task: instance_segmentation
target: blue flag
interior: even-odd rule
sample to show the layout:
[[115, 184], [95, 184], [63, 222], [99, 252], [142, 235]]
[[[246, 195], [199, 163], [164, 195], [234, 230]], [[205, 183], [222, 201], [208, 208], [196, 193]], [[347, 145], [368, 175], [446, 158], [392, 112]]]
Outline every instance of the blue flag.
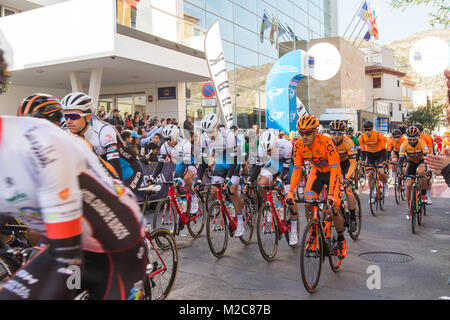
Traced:
[[271, 23], [269, 17], [264, 13], [261, 26], [260, 35], [260, 41], [263, 42], [264, 32], [264, 31], [270, 27], [271, 27]]

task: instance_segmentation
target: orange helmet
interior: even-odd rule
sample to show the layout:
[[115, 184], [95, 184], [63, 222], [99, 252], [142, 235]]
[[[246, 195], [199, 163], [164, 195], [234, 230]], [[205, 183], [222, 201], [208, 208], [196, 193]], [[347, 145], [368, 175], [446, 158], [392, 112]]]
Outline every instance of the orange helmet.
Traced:
[[315, 129], [319, 126], [319, 122], [317, 118], [313, 116], [308, 115], [304, 115], [298, 120], [297, 124], [297, 128], [299, 131], [306, 130], [310, 130]]
[[418, 137], [420, 134], [420, 132], [418, 128], [414, 126], [410, 126], [406, 131], [406, 135], [409, 137]]
[[335, 131], [345, 131], [346, 129], [346, 123], [342, 120], [334, 120], [334, 121], [330, 123], [330, 130]]

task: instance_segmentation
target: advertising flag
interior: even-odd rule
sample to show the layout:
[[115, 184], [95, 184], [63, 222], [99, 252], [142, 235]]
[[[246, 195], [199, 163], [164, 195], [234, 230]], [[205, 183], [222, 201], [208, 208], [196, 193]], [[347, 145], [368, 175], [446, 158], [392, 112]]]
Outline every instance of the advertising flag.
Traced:
[[271, 25], [269, 17], [264, 13], [262, 22], [261, 26], [260, 37], [260, 41], [263, 42], [264, 38], [264, 31], [270, 27]]

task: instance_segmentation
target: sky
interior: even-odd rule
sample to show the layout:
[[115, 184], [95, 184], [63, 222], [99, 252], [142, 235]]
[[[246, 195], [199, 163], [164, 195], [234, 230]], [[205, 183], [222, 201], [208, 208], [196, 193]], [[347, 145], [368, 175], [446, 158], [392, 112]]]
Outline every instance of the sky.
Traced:
[[[375, 6], [378, 18], [377, 20], [379, 36], [379, 40], [370, 40], [382, 45], [390, 43], [397, 40], [403, 39], [418, 32], [428, 30], [434, 28], [428, 23], [429, 17], [429, 13], [433, 9], [422, 5], [418, 6], [410, 6], [405, 9], [393, 8], [390, 7], [390, 0], [367, 0], [371, 5]], [[339, 35], [342, 36], [348, 25], [362, 3], [362, 0], [338, 0], [338, 11]], [[355, 28], [357, 16], [346, 34], [348, 34]], [[359, 31], [362, 23], [357, 27], [354, 36]], [[361, 32], [361, 38], [366, 33], [367, 29]], [[441, 26], [435, 28], [443, 28]]]

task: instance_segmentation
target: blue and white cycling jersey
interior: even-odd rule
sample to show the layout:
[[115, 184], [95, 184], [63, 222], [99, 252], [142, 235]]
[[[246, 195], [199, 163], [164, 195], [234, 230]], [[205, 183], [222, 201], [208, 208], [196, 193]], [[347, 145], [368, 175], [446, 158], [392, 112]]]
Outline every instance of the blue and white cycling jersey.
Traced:
[[226, 129], [220, 128], [217, 135], [213, 139], [205, 133], [202, 134], [200, 138], [200, 147], [202, 151], [201, 155], [205, 160], [209, 156], [214, 156], [216, 160], [215, 161], [215, 171], [227, 171], [231, 166], [233, 162], [233, 158], [237, 155], [237, 146], [236, 139], [233, 132]]
[[175, 175], [180, 176], [183, 172], [183, 166], [194, 165], [194, 157], [192, 151], [192, 146], [190, 142], [182, 138], [178, 138], [177, 144], [173, 147], [169, 146], [167, 141], [162, 145], [159, 151], [159, 158], [157, 162], [164, 163], [167, 157], [172, 161], [176, 163], [176, 171]]

